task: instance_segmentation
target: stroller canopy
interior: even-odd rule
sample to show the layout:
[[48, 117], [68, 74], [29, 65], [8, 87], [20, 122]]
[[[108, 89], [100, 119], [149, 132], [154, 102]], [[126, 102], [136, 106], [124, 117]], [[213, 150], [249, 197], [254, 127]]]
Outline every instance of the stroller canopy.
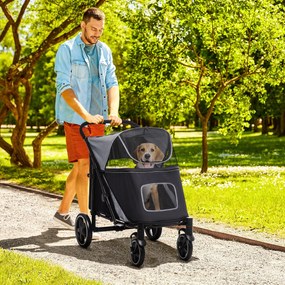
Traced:
[[109, 160], [115, 159], [128, 158], [132, 159], [136, 165], [139, 161], [135, 154], [138, 146], [144, 143], [150, 143], [154, 144], [162, 151], [163, 155], [163, 159], [154, 163], [155, 164], [159, 164], [163, 163], [167, 161], [171, 158], [172, 154], [172, 144], [170, 134], [165, 130], [160, 128], [150, 127], [145, 127], [141, 128], [134, 128], [130, 129], [120, 132], [100, 137], [88, 137], [87, 140], [88, 140], [87, 145], [89, 146], [89, 150], [94, 156], [101, 170], [104, 170]]

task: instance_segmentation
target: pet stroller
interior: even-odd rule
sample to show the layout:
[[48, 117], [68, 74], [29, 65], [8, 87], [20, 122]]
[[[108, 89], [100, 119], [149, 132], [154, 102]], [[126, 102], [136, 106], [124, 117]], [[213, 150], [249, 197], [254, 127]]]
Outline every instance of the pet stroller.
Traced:
[[[82, 129], [88, 125], [87, 121], [80, 126], [80, 132], [88, 146], [90, 155], [89, 194], [89, 206], [91, 217], [82, 213], [77, 216], [75, 223], [75, 231], [78, 244], [85, 249], [89, 246], [92, 240], [92, 232], [117, 231], [128, 229], [137, 229], [130, 237], [130, 254], [132, 265], [139, 267], [143, 264], [145, 256], [145, 233], [149, 240], [154, 241], [160, 238], [163, 226], [178, 226], [177, 250], [180, 259], [187, 261], [191, 258], [193, 249], [193, 225], [192, 218], [188, 216], [177, 162], [173, 152], [171, 138], [168, 132], [161, 128], [149, 127], [140, 127], [131, 121], [123, 121], [123, 125], [132, 127], [119, 132], [101, 137], [86, 137]], [[150, 142], [158, 146], [163, 153], [163, 160], [153, 162], [154, 167], [142, 168], [135, 167], [140, 162], [134, 154], [138, 145]], [[102, 217], [112, 222], [112, 226], [105, 226], [97, 227], [96, 222], [96, 216]], [[154, 202], [149, 190], [152, 185], [155, 185], [159, 204], [159, 208], [154, 207]], [[104, 124], [111, 123], [107, 119]]]

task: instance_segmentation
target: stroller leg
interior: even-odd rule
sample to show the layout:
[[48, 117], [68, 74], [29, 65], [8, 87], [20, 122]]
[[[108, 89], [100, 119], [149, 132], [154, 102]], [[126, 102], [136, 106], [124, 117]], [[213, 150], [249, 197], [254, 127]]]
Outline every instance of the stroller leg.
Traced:
[[187, 217], [185, 221], [185, 228], [180, 228], [178, 233], [177, 244], [177, 249], [180, 259], [187, 261], [192, 257], [193, 249], [193, 243], [194, 239], [193, 232], [193, 219], [189, 217]]
[[145, 246], [146, 244], [146, 242], [144, 238], [144, 225], [140, 224], [139, 223], [137, 233], [137, 237], [138, 241], [141, 246]]
[[92, 231], [95, 231], [96, 225], [96, 216], [95, 211], [91, 211], [91, 217]]
[[193, 218], [189, 217], [186, 218], [186, 222], [185, 224], [186, 226], [185, 231], [186, 235], [190, 238], [191, 241], [194, 241], [193, 228]]

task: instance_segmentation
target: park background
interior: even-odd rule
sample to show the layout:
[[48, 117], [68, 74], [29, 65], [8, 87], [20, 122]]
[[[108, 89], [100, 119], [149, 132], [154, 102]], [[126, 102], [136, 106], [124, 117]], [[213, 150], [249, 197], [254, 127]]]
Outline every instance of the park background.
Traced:
[[76, 35], [80, 30], [79, 25], [84, 8], [96, 5], [106, 13], [106, 23], [102, 40], [111, 47], [120, 85], [121, 100], [120, 113], [122, 118], [129, 119], [143, 126], [153, 126], [165, 128], [171, 133], [180, 168], [189, 213], [196, 218], [262, 232], [285, 238], [285, 216], [284, 212], [285, 196], [285, 157], [284, 152], [285, 130], [284, 63], [285, 56], [284, 17], [284, 1], [263, 0], [237, 1], [228, 0], [202, 1], [87, 1], [8, 0], [0, 2], [0, 126], [0, 179], [57, 193], [63, 193], [66, 176], [71, 166], [67, 163], [62, 129], [54, 121], [55, 83], [54, 63], [56, 50], [63, 41]]

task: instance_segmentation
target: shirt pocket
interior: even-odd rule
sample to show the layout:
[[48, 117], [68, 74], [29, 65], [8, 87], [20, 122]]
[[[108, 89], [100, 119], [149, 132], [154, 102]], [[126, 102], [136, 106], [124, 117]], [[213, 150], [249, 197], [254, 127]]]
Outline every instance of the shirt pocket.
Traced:
[[104, 77], [105, 77], [107, 72], [108, 63], [104, 60], [101, 60], [99, 66], [99, 70], [102, 75], [102, 72]]
[[74, 61], [72, 64], [72, 76], [73, 76], [80, 79], [84, 79], [88, 78], [89, 74], [88, 67], [86, 63], [81, 61]]

